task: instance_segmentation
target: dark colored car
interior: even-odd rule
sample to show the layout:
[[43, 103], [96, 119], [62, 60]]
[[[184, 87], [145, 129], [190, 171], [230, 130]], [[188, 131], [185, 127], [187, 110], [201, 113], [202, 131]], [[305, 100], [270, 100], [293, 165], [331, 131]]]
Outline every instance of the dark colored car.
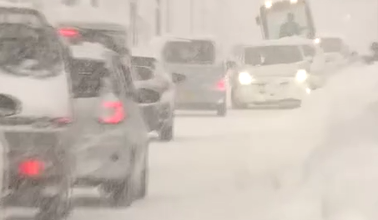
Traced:
[[70, 210], [70, 204], [69, 195], [71, 191], [72, 179], [71, 166], [73, 161], [71, 156], [71, 123], [73, 116], [73, 104], [70, 91], [68, 65], [62, 43], [55, 30], [48, 23], [41, 13], [34, 9], [25, 7], [20, 8], [0, 5], [0, 11], [2, 15], [0, 19], [0, 45], [1, 49], [0, 62], [0, 148], [4, 148], [2, 152], [1, 201], [2, 208], [10, 206], [33, 207], [38, 209], [36, 220], [60, 220], [66, 218]]
[[162, 50], [162, 58], [165, 67], [168, 71], [183, 74], [187, 77], [185, 81], [177, 87], [176, 100], [176, 109], [183, 110], [215, 110], [218, 116], [225, 116], [227, 113], [227, 105], [226, 100], [227, 88], [225, 80], [226, 71], [224, 67], [224, 63], [218, 57], [216, 45], [213, 41], [206, 38], [186, 39], [173, 38], [166, 41]]
[[77, 126], [74, 132], [76, 136], [74, 147], [76, 159], [75, 180], [76, 185], [85, 186], [100, 187], [105, 196], [110, 198], [114, 205], [123, 206], [129, 205], [136, 199], [143, 198], [147, 192], [148, 158], [148, 151], [149, 141], [147, 129], [144, 123], [138, 104], [152, 104], [158, 102], [160, 98], [159, 93], [146, 89], [135, 90], [129, 66], [123, 65], [119, 54], [109, 50], [100, 44], [92, 43], [70, 46], [71, 56], [71, 69], [73, 86], [75, 114]]
[[137, 88], [147, 88], [158, 92], [161, 96], [160, 101], [152, 105], [140, 105], [143, 112], [145, 121], [150, 131], [155, 131], [158, 133], [160, 140], [169, 141], [173, 139], [174, 135], [174, 118], [175, 102], [176, 84], [185, 80], [185, 76], [177, 73], [170, 73], [163, 69], [161, 65], [156, 58], [143, 56], [132, 56], [132, 65], [134, 69], [133, 73]]

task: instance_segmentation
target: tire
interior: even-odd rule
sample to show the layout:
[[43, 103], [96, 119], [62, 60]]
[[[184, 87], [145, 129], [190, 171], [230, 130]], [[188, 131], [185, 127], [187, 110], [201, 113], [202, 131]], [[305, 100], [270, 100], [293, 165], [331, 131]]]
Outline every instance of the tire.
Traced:
[[159, 139], [162, 141], [168, 142], [173, 140], [174, 136], [174, 117], [172, 112], [171, 120], [165, 123], [161, 128], [159, 132]]
[[71, 197], [72, 193], [71, 183], [67, 181], [62, 188], [60, 193], [59, 194], [52, 197], [47, 198], [43, 198], [43, 199], [40, 205], [39, 210], [35, 218], [37, 220], [64, 220], [68, 218], [73, 208]]
[[149, 173], [148, 164], [148, 146], [147, 146], [144, 159], [144, 168], [140, 175], [138, 179], [138, 186], [136, 192], [136, 199], [141, 199], [145, 198], [148, 192], [148, 177]]
[[132, 182], [132, 178], [131, 176], [125, 179], [111, 184], [107, 184], [105, 188], [106, 188], [105, 191], [109, 192], [110, 196], [110, 200], [111, 204], [117, 207], [127, 207], [131, 205], [134, 200], [134, 191]]
[[136, 154], [135, 150], [130, 153], [132, 153], [131, 160], [131, 172], [124, 179], [112, 182], [113, 183], [105, 183], [103, 186], [103, 190], [109, 194], [111, 205], [118, 207], [128, 207], [132, 204], [135, 199], [134, 184], [135, 172], [134, 167], [136, 158]]
[[246, 109], [247, 107], [247, 105], [239, 102], [235, 96], [234, 97], [234, 93], [232, 90], [231, 95], [231, 105], [233, 109]]
[[227, 107], [226, 102], [223, 103], [218, 105], [217, 108], [217, 116], [223, 117], [227, 115]]

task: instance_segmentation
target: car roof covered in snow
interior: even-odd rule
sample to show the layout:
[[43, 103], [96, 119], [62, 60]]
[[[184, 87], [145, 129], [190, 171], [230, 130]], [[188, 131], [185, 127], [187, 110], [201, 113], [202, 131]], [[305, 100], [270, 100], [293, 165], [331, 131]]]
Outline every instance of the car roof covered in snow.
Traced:
[[88, 22], [68, 21], [69, 20], [57, 23], [57, 26], [62, 27], [66, 27], [85, 28], [97, 30], [118, 31], [121, 32], [126, 32], [127, 28], [124, 26], [120, 24], [111, 22], [98, 22], [96, 21]]
[[310, 39], [298, 37], [289, 37], [285, 38], [270, 40], [264, 40], [260, 42], [253, 43], [248, 45], [240, 45], [238, 46], [249, 47], [268, 46], [277, 46], [290, 45], [294, 46], [297, 45], [313, 45], [314, 43], [314, 41]]
[[9, 1], [0, 0], [0, 8], [10, 8], [15, 9], [13, 8], [26, 9], [38, 11], [37, 10], [35, 6], [32, 2], [22, 2], [18, 3]]
[[322, 33], [324, 34], [320, 34], [316, 37], [321, 39], [330, 38], [337, 38], [342, 40], [346, 39], [344, 38], [346, 37], [340, 34], [334, 33]]
[[72, 58], [77, 59], [86, 59], [100, 61], [107, 62], [111, 57], [115, 55], [115, 52], [112, 51], [105, 47], [101, 44], [97, 43], [92, 43], [84, 42], [84, 43], [77, 45], [73, 45], [69, 46], [71, 53]]

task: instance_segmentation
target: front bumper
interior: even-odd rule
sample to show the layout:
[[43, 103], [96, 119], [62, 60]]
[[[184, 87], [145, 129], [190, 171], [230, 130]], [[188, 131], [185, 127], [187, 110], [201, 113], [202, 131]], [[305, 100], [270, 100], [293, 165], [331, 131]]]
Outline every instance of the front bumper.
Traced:
[[284, 83], [276, 84], [270, 84], [268, 83], [264, 85], [259, 84], [255, 84], [239, 86], [233, 89], [233, 98], [237, 99], [238, 102], [245, 104], [271, 103], [289, 100], [302, 100], [310, 91], [307, 84], [303, 83], [289, 82]]

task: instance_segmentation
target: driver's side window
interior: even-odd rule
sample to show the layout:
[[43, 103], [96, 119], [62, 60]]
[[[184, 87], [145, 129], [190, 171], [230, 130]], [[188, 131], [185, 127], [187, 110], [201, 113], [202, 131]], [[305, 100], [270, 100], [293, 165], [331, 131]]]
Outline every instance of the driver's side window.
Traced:
[[141, 66], [135, 66], [133, 67], [134, 75], [136, 75], [137, 80], [143, 81], [152, 79], [154, 76], [154, 71], [151, 69], [147, 67]]
[[132, 72], [129, 66], [124, 66], [126, 65], [122, 64], [121, 60], [117, 60], [112, 64], [115, 66], [116, 70], [120, 75], [122, 80], [123, 90], [124, 91], [125, 91], [126, 96], [132, 97], [135, 92], [135, 88], [131, 74]]

